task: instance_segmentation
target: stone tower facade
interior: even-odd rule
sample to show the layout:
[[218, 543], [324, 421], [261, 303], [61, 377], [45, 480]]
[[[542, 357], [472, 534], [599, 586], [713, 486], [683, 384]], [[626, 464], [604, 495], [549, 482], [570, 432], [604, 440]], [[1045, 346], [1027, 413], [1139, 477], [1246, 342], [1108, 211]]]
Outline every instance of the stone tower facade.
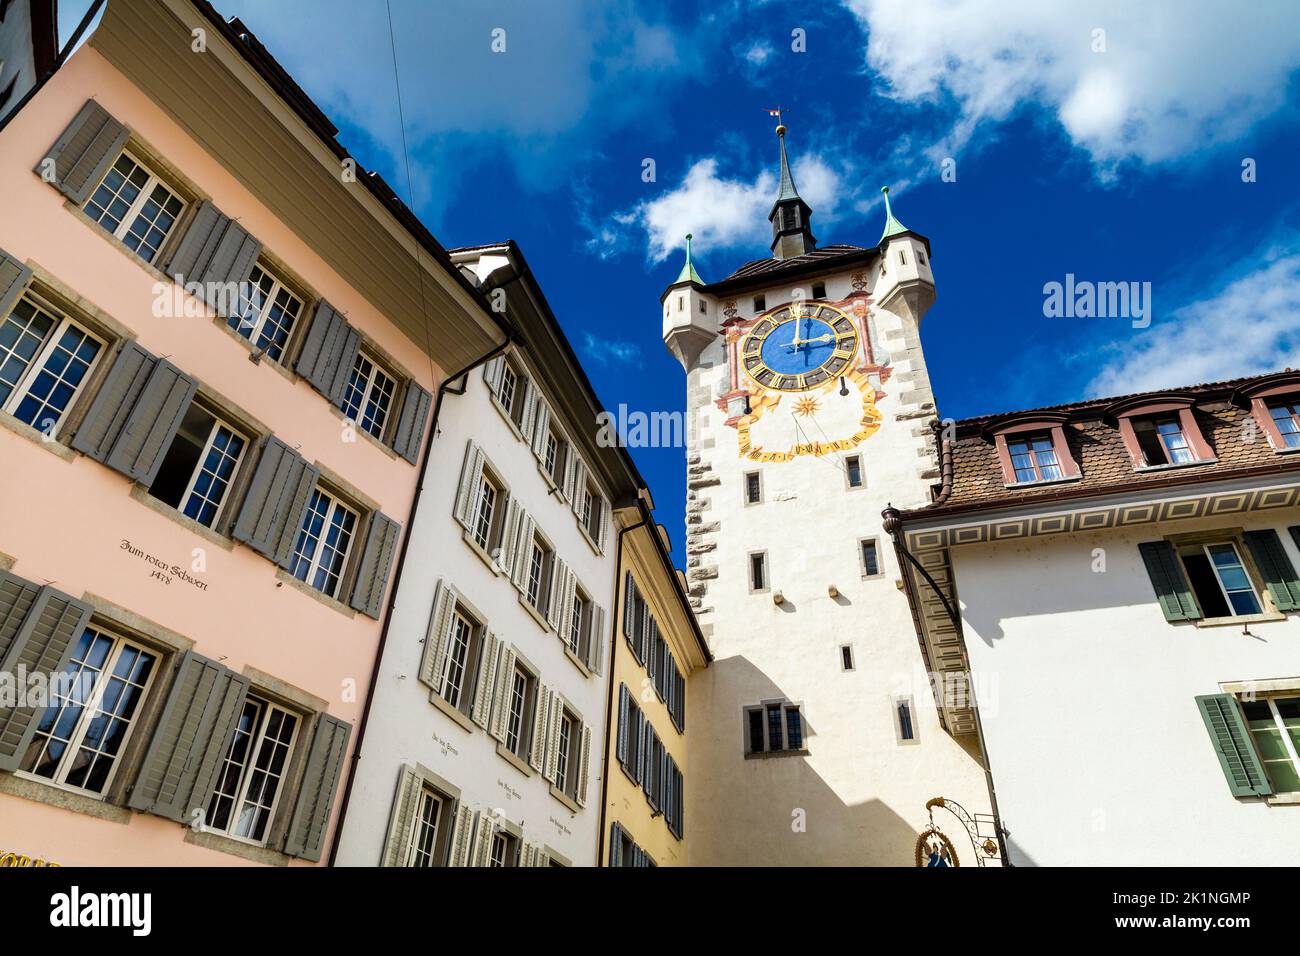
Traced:
[[919, 833], [928, 824], [927, 799], [944, 795], [974, 813], [987, 812], [989, 802], [974, 728], [946, 726], [932, 694], [895, 554], [880, 523], [883, 508], [924, 505], [938, 476], [932, 427], [937, 415], [920, 339], [920, 323], [935, 297], [928, 239], [903, 227], [891, 214], [878, 246], [832, 245], [817, 248], [807, 221], [812, 212], [794, 190], [780, 126], [782, 189], [773, 209], [773, 257], [747, 263], [723, 280], [706, 284], [689, 261], [662, 298], [663, 338], [686, 372], [688, 411], [686, 551], [689, 593], [716, 662], [691, 685], [692, 777], [686, 784], [686, 808], [693, 828], [692, 865], [911, 865]]

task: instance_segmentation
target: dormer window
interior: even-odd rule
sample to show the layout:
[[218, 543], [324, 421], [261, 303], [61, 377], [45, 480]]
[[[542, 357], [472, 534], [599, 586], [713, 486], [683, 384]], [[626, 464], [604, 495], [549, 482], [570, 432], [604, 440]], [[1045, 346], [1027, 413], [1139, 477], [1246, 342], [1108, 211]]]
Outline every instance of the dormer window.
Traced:
[[1248, 409], [1258, 430], [1263, 432], [1274, 452], [1285, 453], [1300, 450], [1300, 372], [1286, 371], [1254, 380], [1235, 391], [1231, 397], [1232, 404], [1240, 408]]
[[1066, 415], [1051, 413], [1036, 413], [1016, 416], [991, 423], [985, 428], [984, 437], [995, 444], [1005, 483], [1009, 486], [1042, 483], [1077, 479], [1081, 474], [1067, 443], [1064, 427], [1067, 420]]
[[1163, 394], [1123, 400], [1108, 407], [1103, 414], [1103, 420], [1117, 428], [1128, 452], [1134, 469], [1169, 468], [1212, 462], [1216, 460], [1214, 453], [1204, 438], [1194, 412], [1195, 402], [1193, 396], [1181, 394]]
[[1285, 447], [1291, 448], [1300, 447], [1300, 398], [1292, 397], [1281, 401], [1269, 402], [1267, 405], [1270, 417], [1277, 429], [1281, 440]]
[[1006, 443], [1017, 483], [1056, 480], [1064, 477], [1050, 433], [1024, 435]]
[[1178, 419], [1173, 416], [1161, 416], [1152, 418], [1142, 419], [1133, 422], [1133, 430], [1145, 464], [1151, 466], [1170, 464], [1185, 464], [1194, 462], [1195, 458]]

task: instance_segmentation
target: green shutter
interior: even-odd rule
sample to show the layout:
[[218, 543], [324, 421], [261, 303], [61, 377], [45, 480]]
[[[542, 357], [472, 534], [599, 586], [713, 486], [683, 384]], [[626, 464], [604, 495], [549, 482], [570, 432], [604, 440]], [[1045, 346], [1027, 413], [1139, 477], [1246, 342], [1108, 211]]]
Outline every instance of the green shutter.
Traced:
[[326, 838], [326, 830], [343, 764], [352, 725], [328, 714], [321, 714], [318, 718], [284, 850], [287, 854], [316, 862], [320, 861]]
[[158, 359], [135, 341], [127, 341], [123, 345], [71, 443], [73, 448], [100, 462], [107, 460], [124, 428], [129, 417], [158, 363]]
[[432, 401], [432, 395], [413, 380], [407, 382], [402, 406], [393, 442], [393, 449], [406, 460], [412, 464], [417, 462]]
[[182, 656], [165, 704], [129, 797], [128, 806], [189, 825], [196, 821], [195, 811], [205, 811], [216, 783], [218, 772], [233, 738], [249, 687], [249, 679], [189, 650]]
[[[7, 599], [11, 605], [4, 624], [6, 632], [13, 627], [19, 609], [25, 604], [28, 608], [21, 624], [16, 628], [0, 661], [0, 673], [12, 675], [21, 668], [28, 674], [56, 675], [66, 666], [75, 643], [90, 617], [91, 610], [89, 606], [49, 586], [43, 586], [29, 602], [31, 584], [10, 576], [7, 585]], [[42, 707], [0, 707], [0, 770], [14, 771], [21, 761], [36, 729]]]
[[131, 409], [104, 463], [108, 466], [147, 486], [153, 482], [197, 390], [197, 382], [166, 360], [157, 360], [152, 372]]
[[23, 263], [3, 250], [0, 250], [0, 319], [4, 318], [11, 310], [24, 290], [32, 275], [32, 270]]
[[1235, 698], [1229, 694], [1196, 696], [1196, 702], [1210, 736], [1233, 796], [1265, 796], [1274, 792], [1256, 751], [1248, 728]]
[[228, 297], [223, 301], [218, 284], [242, 283], [247, 280], [261, 252], [261, 244], [236, 222], [223, 214], [209, 201], [205, 200], [199, 207], [164, 271], [183, 284], [199, 283], [204, 287], [201, 297], [221, 314], [227, 316], [238, 304], [239, 296]]
[[359, 335], [336, 309], [323, 299], [318, 304], [295, 367], [301, 375], [333, 404], [341, 403], [346, 383], [355, 363], [360, 341]]
[[269, 436], [265, 443], [255, 471], [232, 531], [232, 536], [282, 567], [288, 566], [304, 512], [319, 476], [319, 471], [275, 436]]
[[401, 529], [399, 524], [380, 512], [375, 512], [372, 517], [361, 564], [352, 592], [350, 606], [377, 621], [380, 617], [382, 601]]
[[1202, 616], [1184, 574], [1173, 545], [1166, 541], [1139, 543], [1139, 549], [1166, 620], [1171, 621], [1195, 620]]
[[43, 163], [52, 158], [55, 166], [55, 188], [79, 205], [85, 202], [124, 147], [129, 137], [127, 129], [93, 100], [88, 100], [34, 170], [39, 175], [44, 175]]
[[1277, 610], [1284, 611], [1300, 609], [1300, 581], [1276, 531], [1272, 529], [1245, 531], [1243, 537], [1267, 586]]

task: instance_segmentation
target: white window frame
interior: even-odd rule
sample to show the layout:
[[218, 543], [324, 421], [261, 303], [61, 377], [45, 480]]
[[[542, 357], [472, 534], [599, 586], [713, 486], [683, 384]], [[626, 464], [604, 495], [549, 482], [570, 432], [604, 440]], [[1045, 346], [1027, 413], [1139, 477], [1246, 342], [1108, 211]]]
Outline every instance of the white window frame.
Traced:
[[[177, 511], [183, 515], [191, 495], [204, 469], [204, 465], [220, 429], [224, 427], [229, 432], [243, 441], [243, 446], [227, 481], [220, 500], [216, 502], [216, 510], [213, 516], [213, 524], [202, 526], [213, 528], [226, 505], [228, 496], [245, 462], [251, 442], [249, 437], [222, 417], [209, 411], [206, 407], [199, 406], [213, 418], [213, 425], [181, 498]], [[190, 519], [202, 524], [198, 519]]]
[[[109, 165], [104, 174], [92, 189], [80, 208], [95, 224], [118, 240], [124, 242], [144, 206], [149, 200], [155, 187], [160, 185], [181, 203], [171, 227], [167, 231], [152, 257], [146, 258], [133, 249], [132, 253], [151, 265], [172, 237], [177, 224], [181, 222], [189, 205], [175, 186], [166, 178], [155, 172], [153, 165], [142, 160], [128, 148], [122, 150]], [[123, 155], [129, 159], [148, 174], [148, 179], [115, 229], [110, 232], [104, 226], [101, 220], [96, 219], [86, 207], [93, 201], [98, 190]]]
[[[449, 805], [448, 801], [440, 794], [426, 785], [422, 785], [416, 809], [415, 820], [407, 847], [403, 865], [407, 867], [430, 868], [438, 865], [437, 854], [439, 837]], [[430, 805], [435, 807], [432, 825], [426, 819], [425, 808]], [[422, 848], [425, 829], [430, 830], [428, 854]], [[427, 856], [428, 863], [422, 863], [419, 858], [423, 854]]]
[[[1229, 611], [1228, 617], [1248, 617], [1267, 612], [1268, 608], [1256, 585], [1249, 566], [1247, 565], [1242, 551], [1235, 541], [1230, 539], [1208, 541], [1199, 546], [1209, 564], [1224, 601]], [[1219, 569], [1210, 552], [1211, 547], [1231, 547], [1257, 605], [1257, 610], [1252, 612], [1238, 613], [1230, 598], [1230, 594], [1220, 574]]]
[[[749, 593], [768, 593], [771, 588], [771, 570], [768, 560], [767, 551], [752, 551], [747, 553], [746, 558], [748, 587]], [[761, 587], [755, 587], [754, 560], [757, 556], [761, 560], [763, 579]]]
[[[343, 552], [343, 560], [335, 584], [335, 592], [343, 584], [352, 555], [352, 550], [360, 531], [361, 523], [361, 513], [322, 485], [318, 484], [314, 487], [313, 492], [318, 492], [329, 501], [321, 535], [317, 538], [309, 564], [306, 577], [297, 579], [329, 597], [337, 599], [337, 594], [316, 587], [312, 582], [321, 566], [321, 559], [327, 532], [332, 523], [332, 516], [336, 508], [352, 515], [354, 519], [352, 530], [346, 548]], [[297, 547], [297, 538], [295, 538], [294, 563], [300, 557]], [[296, 537], [301, 537], [304, 529], [300, 523]]]
[[[36, 378], [41, 372], [67, 329], [73, 326], [99, 345], [99, 349], [50, 432], [50, 437], [54, 437], [64, 423], [69, 412], [81, 396], [83, 388], [93, 375], [108, 348], [108, 341], [28, 289], [15, 303], [14, 307], [0, 319], [0, 326], [7, 322], [20, 303], [25, 300], [37, 310], [49, 316], [55, 323], [47, 339], [14, 385], [13, 391], [0, 409], [8, 414], [13, 415], [29, 391]], [[33, 423], [30, 427], [42, 430], [39, 424]]]
[[[855, 491], [865, 489], [867, 485], [865, 471], [865, 465], [860, 454], [851, 454], [845, 456], [843, 460], [844, 464], [844, 479], [846, 489]], [[855, 461], [857, 464], [858, 475], [859, 481], [855, 484], [852, 482], [850, 474], [850, 461]]]
[[[445, 658], [441, 685], [443, 698], [454, 708], [462, 711], [466, 702], [466, 691], [469, 680], [475, 641], [476, 624], [462, 609], [458, 603], [453, 612], [453, 624]], [[455, 688], [456, 698], [453, 702], [449, 692], [452, 687], [451, 674], [453, 666], [458, 666], [461, 671], [458, 684]], [[455, 661], [454, 651], [462, 645], [464, 652], [463, 660]], [[459, 638], [463, 631], [464, 637], [463, 645]]]
[[[261, 705], [262, 709], [257, 728], [252, 738], [233, 799], [230, 816], [226, 828], [219, 828], [206, 823], [206, 814], [204, 830], [221, 834], [230, 839], [256, 846], [266, 846], [271, 836], [280, 802], [290, 782], [289, 774], [304, 721], [304, 715], [254, 693], [247, 696], [246, 701], [253, 701]], [[286, 756], [278, 776], [279, 784], [267, 810], [265, 836], [260, 840], [236, 834], [232, 828], [238, 823], [248, 790], [266, 735], [267, 726], [274, 710], [294, 719], [294, 724], [286, 750]], [[218, 782], [230, 754], [229, 746], [222, 756], [218, 774]], [[205, 810], [217, 792], [214, 788], [205, 806]], [[230, 746], [234, 745], [233, 737]]]
[[[526, 669], [516, 662], [508, 693], [506, 729], [506, 740], [502, 743], [509, 752], [522, 759], [526, 759], [526, 752], [531, 742], [528, 738], [530, 727], [529, 698], [532, 697], [533, 707], [531, 708], [535, 713], [537, 693], [535, 689], [537, 681]], [[517, 693], [517, 688], [520, 678], [523, 682], [523, 693], [521, 699]], [[516, 719], [515, 705], [518, 701], [518, 726], [512, 729], [511, 725]], [[514, 745], [509, 744], [511, 735], [515, 737]]]
[[[114, 641], [95, 684], [83, 707], [52, 777], [46, 777], [31, 771], [17, 770], [16, 775], [102, 801], [109, 792], [146, 706], [155, 675], [163, 665], [163, 655], [156, 650], [126, 637], [96, 623], [90, 623], [72, 639], [78, 642], [87, 629]], [[151, 656], [154, 662], [138, 696], [136, 707], [101, 791], [96, 791], [66, 783], [66, 778], [72, 763], [80, 752], [89, 725], [99, 713], [103, 698], [124, 649], [128, 647]], [[39, 722], [47, 708], [42, 708], [32, 718]]]
[[576, 761], [577, 755], [576, 748], [580, 746], [581, 722], [572, 711], [557, 700], [557, 704], [561, 707], [560, 724], [557, 735], [556, 768], [556, 788], [566, 795], [572, 798], [576, 797], [577, 785]]
[[[917, 713], [913, 697], [909, 695], [895, 695], [890, 698], [892, 718], [896, 736], [896, 742], [900, 745], [913, 745], [919, 743], [919, 735], [917, 721]], [[911, 733], [911, 737], [904, 737], [900, 711], [903, 706], [907, 706]]]
[[[271, 320], [271, 314], [279, 294], [282, 290], [297, 305], [279, 356], [270, 356], [271, 345], [266, 346], [268, 359], [283, 365], [299, 322], [302, 318], [305, 301], [297, 292], [280, 278], [278, 274], [263, 261], [259, 259], [254, 268], [253, 273], [260, 272], [271, 280], [271, 287], [265, 294], [263, 304], [252, 323], [247, 323], [242, 309], [233, 326], [234, 331], [249, 342], [255, 350], [260, 347], [256, 343], [264, 329]], [[258, 283], [251, 273], [247, 282], [255, 287]], [[240, 300], [242, 306], [247, 300]], [[249, 334], [244, 335], [245, 328]]]
[[[344, 396], [339, 409], [360, 429], [381, 442], [389, 428], [398, 399], [398, 389], [399, 377], [392, 373], [364, 347], [358, 350], [353, 368], [349, 373], [349, 383], [345, 389]], [[388, 404], [384, 409], [382, 422], [378, 423], [378, 432], [363, 424], [366, 410], [370, 403], [372, 394], [378, 390], [382, 393], [380, 378], [391, 384]], [[369, 363], [370, 371], [365, 377], [364, 385], [361, 389], [360, 403], [354, 417], [347, 412], [346, 405], [347, 395], [351, 387], [351, 376], [357, 373], [357, 364], [363, 361]]]
[[[860, 574], [863, 579], [881, 578], [885, 573], [885, 567], [878, 537], [873, 536], [858, 539], [858, 553], [860, 569]], [[876, 571], [870, 573], [866, 560], [865, 548], [869, 543], [872, 547], [875, 555]]]

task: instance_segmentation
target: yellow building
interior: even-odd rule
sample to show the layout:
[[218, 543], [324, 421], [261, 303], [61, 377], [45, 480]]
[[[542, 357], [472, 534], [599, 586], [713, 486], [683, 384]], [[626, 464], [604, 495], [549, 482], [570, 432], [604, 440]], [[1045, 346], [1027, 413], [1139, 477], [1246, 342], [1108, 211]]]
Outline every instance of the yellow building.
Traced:
[[682, 576], [671, 564], [666, 530], [654, 523], [643, 500], [636, 509], [619, 514], [619, 589], [604, 763], [599, 861], [602, 866], [685, 866], [688, 862], [684, 799], [690, 777], [687, 759], [688, 686], [692, 675], [706, 667], [712, 658], [690, 607]]

